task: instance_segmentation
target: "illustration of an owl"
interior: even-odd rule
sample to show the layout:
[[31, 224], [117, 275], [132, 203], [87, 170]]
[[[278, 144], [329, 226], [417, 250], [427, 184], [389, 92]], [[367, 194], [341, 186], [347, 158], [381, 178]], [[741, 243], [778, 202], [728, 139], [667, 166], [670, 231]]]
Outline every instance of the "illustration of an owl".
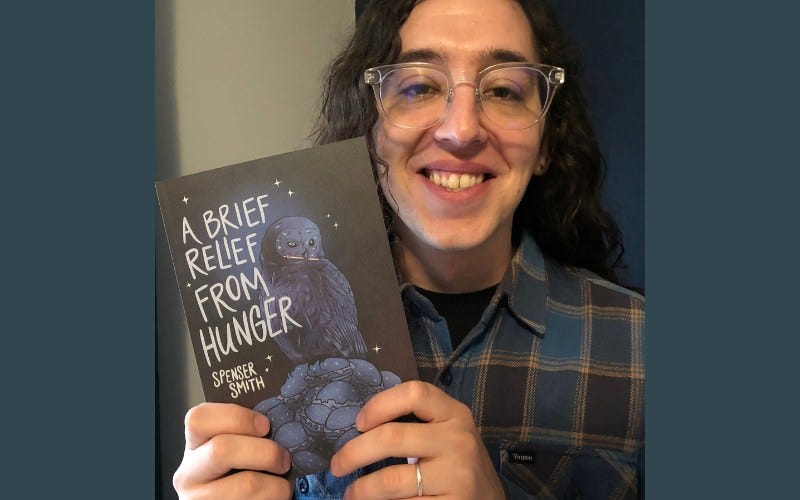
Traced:
[[339, 269], [325, 257], [320, 230], [312, 220], [304, 217], [285, 217], [276, 221], [267, 229], [261, 242], [261, 265], [270, 294], [275, 297], [289, 296], [292, 302], [288, 315], [301, 324], [303, 328], [291, 327], [274, 338], [285, 355], [295, 364], [308, 363], [330, 357], [361, 358], [366, 354], [366, 346], [357, 325], [357, 315], [354, 297], [348, 281]]

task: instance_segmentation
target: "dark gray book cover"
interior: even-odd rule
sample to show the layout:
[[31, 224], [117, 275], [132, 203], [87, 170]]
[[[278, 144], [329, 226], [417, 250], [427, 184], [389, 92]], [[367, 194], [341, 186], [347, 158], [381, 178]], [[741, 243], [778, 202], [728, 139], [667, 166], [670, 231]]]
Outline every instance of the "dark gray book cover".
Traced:
[[293, 460], [292, 475], [328, 470], [330, 456], [356, 434], [353, 418], [366, 401], [379, 391], [418, 376], [365, 139], [359, 138], [270, 157], [158, 182], [155, 186], [206, 401], [235, 403], [265, 413], [272, 422], [270, 436], [291, 451]]

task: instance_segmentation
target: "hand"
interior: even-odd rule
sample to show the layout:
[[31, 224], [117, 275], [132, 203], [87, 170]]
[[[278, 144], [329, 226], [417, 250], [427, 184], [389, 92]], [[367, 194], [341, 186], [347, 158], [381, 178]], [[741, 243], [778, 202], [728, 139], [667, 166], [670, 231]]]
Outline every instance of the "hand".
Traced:
[[[274, 441], [262, 437], [269, 431], [269, 419], [262, 414], [235, 404], [203, 403], [187, 411], [185, 422], [186, 445], [183, 459], [173, 478], [173, 484], [181, 499], [208, 498], [289, 499], [293, 493], [288, 480], [272, 474], [284, 474], [290, 467], [290, 454]], [[231, 469], [246, 469], [231, 474]]]
[[[505, 498], [504, 491], [474, 423], [470, 409], [432, 385], [412, 380], [379, 393], [366, 403], [356, 418], [357, 429], [364, 433], [349, 441], [332, 457], [331, 470], [334, 475], [342, 476], [379, 460], [391, 457], [419, 457], [423, 494], [448, 498], [486, 499]], [[414, 497], [417, 493], [417, 480], [415, 464], [390, 466], [361, 477], [351, 484], [346, 493], [346, 499], [386, 499]], [[424, 423], [399, 423], [391, 420], [412, 413]]]

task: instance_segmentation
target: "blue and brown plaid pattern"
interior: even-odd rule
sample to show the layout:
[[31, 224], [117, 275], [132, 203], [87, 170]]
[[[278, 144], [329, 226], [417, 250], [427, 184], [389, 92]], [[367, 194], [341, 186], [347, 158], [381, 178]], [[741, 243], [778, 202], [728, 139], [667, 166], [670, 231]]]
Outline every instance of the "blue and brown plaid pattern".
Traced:
[[584, 270], [564, 268], [544, 257], [531, 237], [526, 236], [483, 316], [454, 353], [445, 321], [427, 300], [410, 285], [403, 285], [403, 297], [421, 379], [433, 383], [471, 408], [477, 426], [511, 498], [635, 498], [642, 495], [641, 473], [644, 445], [644, 364], [643, 355], [644, 297], [603, 280]]

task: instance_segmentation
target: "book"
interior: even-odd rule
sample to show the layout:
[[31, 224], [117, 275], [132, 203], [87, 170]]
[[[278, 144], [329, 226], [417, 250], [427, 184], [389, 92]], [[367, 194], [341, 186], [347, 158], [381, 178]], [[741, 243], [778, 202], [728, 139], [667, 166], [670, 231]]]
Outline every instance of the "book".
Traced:
[[159, 204], [206, 401], [240, 404], [269, 416], [271, 423], [270, 437], [289, 450], [292, 456], [291, 477], [328, 470], [332, 454], [358, 433], [353, 422], [358, 411], [374, 394], [418, 375], [366, 142], [362, 137], [156, 182]]

